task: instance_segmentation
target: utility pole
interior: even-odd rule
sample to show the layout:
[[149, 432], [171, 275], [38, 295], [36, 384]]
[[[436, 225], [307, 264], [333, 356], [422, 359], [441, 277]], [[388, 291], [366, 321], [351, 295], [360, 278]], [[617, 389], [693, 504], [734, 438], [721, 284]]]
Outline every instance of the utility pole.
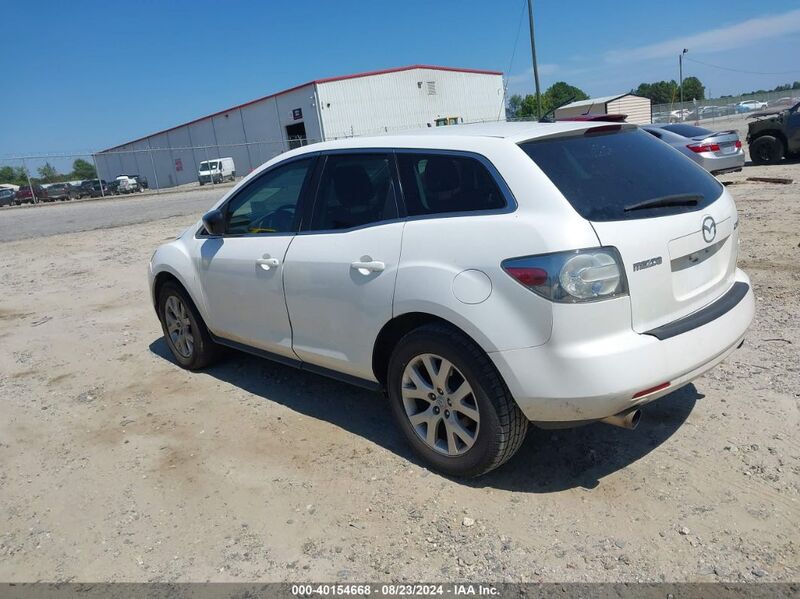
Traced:
[[[688, 49], [683, 49], [679, 56], [679, 72], [680, 88], [681, 115], [683, 115], [683, 105], [684, 100], [683, 87], [682, 60], [684, 54], [688, 53]], [[682, 116], [681, 120], [683, 120], [683, 116]]]
[[537, 105], [537, 114], [538, 118], [542, 118], [541, 96], [535, 45], [533, 8], [532, 5], [532, 0], [528, 0], [529, 25], [530, 29], [530, 38], [532, 59]]

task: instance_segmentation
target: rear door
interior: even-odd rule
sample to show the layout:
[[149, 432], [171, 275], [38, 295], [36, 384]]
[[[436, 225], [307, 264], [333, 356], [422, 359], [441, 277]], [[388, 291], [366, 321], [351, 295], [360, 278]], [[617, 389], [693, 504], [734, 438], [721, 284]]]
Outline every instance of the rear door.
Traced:
[[404, 222], [398, 219], [397, 188], [393, 155], [384, 151], [374, 152], [332, 154], [326, 157], [313, 207], [287, 253], [284, 270], [286, 300], [292, 327], [294, 352], [305, 362], [367, 380], [375, 380], [372, 368], [373, 344], [381, 328], [392, 317], [392, 304]]
[[703, 169], [677, 151], [635, 128], [606, 127], [599, 130], [524, 143], [522, 147], [558, 188], [577, 211], [591, 222], [602, 245], [617, 247], [623, 259], [630, 293], [633, 330], [644, 332], [690, 314], [717, 299], [733, 284], [737, 257], [737, 217], [734, 203], [723, 187]]

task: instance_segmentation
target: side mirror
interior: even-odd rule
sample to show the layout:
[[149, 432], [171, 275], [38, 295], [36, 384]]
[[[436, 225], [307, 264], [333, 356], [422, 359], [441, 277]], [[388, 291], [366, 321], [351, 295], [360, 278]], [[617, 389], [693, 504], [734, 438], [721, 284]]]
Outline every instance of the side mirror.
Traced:
[[209, 235], [215, 236], [219, 236], [223, 235], [225, 227], [225, 219], [223, 214], [219, 209], [214, 209], [205, 214], [202, 219], [205, 228]]

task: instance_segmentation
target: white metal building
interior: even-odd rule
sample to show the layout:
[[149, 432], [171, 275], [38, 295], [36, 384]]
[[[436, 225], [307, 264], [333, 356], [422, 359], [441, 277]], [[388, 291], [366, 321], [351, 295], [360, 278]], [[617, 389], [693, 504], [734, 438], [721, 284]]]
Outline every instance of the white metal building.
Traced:
[[556, 119], [573, 117], [585, 114], [627, 114], [627, 122], [639, 125], [651, 123], [651, 103], [650, 99], [634, 95], [629, 93], [595, 98], [573, 102], [556, 110], [555, 115]]
[[197, 181], [198, 164], [204, 160], [231, 156], [234, 160], [238, 176], [245, 175], [274, 156], [296, 145], [344, 137], [372, 135], [412, 128], [491, 120], [505, 120], [503, 79], [501, 72], [422, 65], [404, 67], [316, 80], [104, 150], [94, 155], [100, 177], [109, 180], [121, 174], [136, 174], [147, 177], [150, 187], [169, 187]]

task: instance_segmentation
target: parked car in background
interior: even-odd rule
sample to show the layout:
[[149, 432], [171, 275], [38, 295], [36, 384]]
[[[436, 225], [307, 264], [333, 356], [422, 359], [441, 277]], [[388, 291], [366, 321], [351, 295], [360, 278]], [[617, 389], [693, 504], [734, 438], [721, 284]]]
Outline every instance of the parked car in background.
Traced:
[[734, 108], [728, 106], [707, 105], [709, 106], [701, 106], [687, 114], [685, 120], [699, 120], [713, 118], [717, 118], [734, 114]]
[[144, 189], [149, 189], [149, 184], [147, 178], [143, 176], [137, 175], [132, 175], [132, 176], [138, 183], [141, 191], [146, 190]]
[[8, 188], [0, 188], [0, 207], [5, 206], [11, 206], [14, 202], [16, 195], [16, 191], [12, 189]]
[[225, 180], [235, 180], [236, 173], [233, 159], [230, 157], [226, 157], [215, 160], [204, 161], [199, 164], [198, 181], [201, 186], [207, 183], [220, 183]]
[[98, 197], [102, 195], [112, 195], [107, 183], [106, 180], [94, 179], [84, 181], [81, 185], [81, 190], [91, 197]]
[[387, 393], [386, 405], [412, 449], [434, 468], [450, 475], [476, 476], [500, 466], [520, 448], [530, 421], [545, 427], [579, 426], [595, 420], [633, 429], [642, 406], [690, 383], [740, 347], [754, 314], [754, 298], [748, 276], [737, 268], [738, 216], [731, 194], [712, 176], [638, 127], [624, 123], [590, 122], [520, 123], [465, 125], [432, 131], [331, 141], [295, 149], [269, 161], [223, 197], [200, 221], [155, 251], [148, 267], [150, 293], [168, 349], [179, 366], [194, 371], [211, 365], [223, 345]]
[[68, 182], [72, 188], [75, 195], [78, 199], [85, 197], [88, 195], [82, 187], [83, 183], [83, 180], [74, 180]]
[[128, 175], [120, 175], [115, 179], [116, 187], [116, 191], [121, 194], [129, 194], [141, 191], [139, 184], [135, 177]]
[[762, 110], [768, 107], [768, 102], [764, 101], [752, 100], [748, 100], [740, 102], [735, 105], [735, 109], [736, 113], [745, 113], [753, 111]]
[[20, 187], [15, 196], [15, 203], [18, 205], [25, 203], [35, 204], [41, 201], [49, 201], [49, 197], [46, 189], [42, 186], [34, 183], [32, 186], [26, 185]]
[[642, 129], [689, 157], [712, 174], [740, 171], [744, 165], [745, 159], [744, 151], [737, 132], [733, 130], [718, 132], [684, 123], [679, 124], [649, 125], [643, 125]]
[[75, 199], [79, 197], [79, 195], [72, 187], [69, 183], [56, 183], [48, 186], [47, 193], [50, 201], [60, 200], [62, 201]]
[[669, 113], [671, 121], [669, 122], [679, 122], [685, 120], [691, 112], [687, 107], [682, 109], [674, 110]]

